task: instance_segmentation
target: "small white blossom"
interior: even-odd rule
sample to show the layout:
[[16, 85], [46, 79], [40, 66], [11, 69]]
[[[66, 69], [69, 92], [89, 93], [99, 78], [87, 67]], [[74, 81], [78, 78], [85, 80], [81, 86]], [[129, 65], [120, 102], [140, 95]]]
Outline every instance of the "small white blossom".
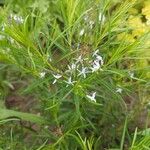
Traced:
[[92, 21], [89, 21], [90, 28], [92, 29], [94, 24], [94, 21], [90, 20]]
[[14, 20], [18, 23], [23, 23], [24, 20], [23, 19], [21, 16], [18, 16], [14, 15]]
[[99, 55], [96, 56], [96, 61], [100, 61], [101, 65], [105, 64], [104, 63], [103, 58]]
[[10, 37], [9, 40], [11, 44], [14, 44], [15, 40], [14, 39]]
[[104, 15], [101, 13], [99, 13], [99, 22], [100, 20], [103, 24], [104, 23], [106, 19]]
[[52, 62], [52, 59], [51, 58], [47, 59], [51, 62]]
[[88, 20], [88, 16], [87, 14], [84, 18], [85, 22], [86, 21]]
[[72, 63], [70, 67], [68, 64], [68, 69], [71, 70], [75, 70], [76, 68], [76, 64]]
[[97, 53], [99, 53], [99, 50], [95, 50], [97, 51], [93, 52], [93, 55], [91, 56], [96, 57], [96, 59], [102, 62], [103, 62], [103, 60], [102, 56], [101, 56]]
[[55, 78], [52, 84], [55, 84], [56, 83], [58, 79], [62, 77], [62, 75], [58, 74], [54, 75], [53, 73], [54, 78]]
[[4, 24], [6, 23], [2, 24], [2, 29], [0, 30], [4, 31], [5, 29], [6, 24]]
[[44, 125], [44, 129], [48, 129], [50, 127], [46, 125], [45, 127]]
[[134, 76], [134, 73], [133, 72], [129, 72], [130, 79], [131, 77], [133, 80]]
[[97, 51], [94, 51], [92, 57], [93, 55], [93, 57], [98, 55], [99, 49], [95, 50]]
[[75, 64], [82, 63], [83, 63], [84, 59], [83, 60], [82, 55], [81, 55], [76, 59], [74, 60], [76, 60]]
[[54, 78], [58, 79], [62, 77], [62, 75], [58, 74], [54, 75], [53, 73]]
[[78, 66], [74, 63], [70, 64], [72, 65], [68, 65], [68, 70], [65, 71], [68, 72], [73, 73], [77, 67]]
[[6, 37], [4, 35], [0, 35], [0, 40], [2, 40]]
[[57, 78], [56, 80], [55, 78], [52, 84], [55, 84], [57, 82]]
[[79, 72], [78, 76], [83, 75], [84, 78], [86, 78], [86, 74], [89, 73], [88, 68], [86, 67], [82, 67], [82, 70], [78, 70]]
[[96, 92], [95, 92], [91, 95], [86, 95], [86, 97], [92, 101], [96, 102], [95, 96], [96, 98]]
[[44, 78], [46, 73], [47, 72], [42, 72], [38, 75], [40, 75], [40, 78]]
[[48, 53], [46, 56], [47, 61], [50, 61], [51, 63], [52, 59]]
[[70, 77], [69, 76], [68, 81], [64, 81], [68, 84], [67, 87], [70, 85], [75, 85], [73, 84], [77, 81], [72, 81], [72, 78]]
[[80, 47], [80, 43], [78, 43], [76, 47], [77, 47], [78, 50]]
[[94, 72], [100, 69], [101, 67], [104, 63], [102, 56], [101, 56], [98, 54], [99, 50], [96, 50], [95, 53], [94, 51], [92, 56], [96, 58], [95, 59], [92, 65], [92, 69], [91, 67], [92, 71], [93, 72]]
[[11, 14], [10, 13], [10, 17], [12, 20], [13, 18], [15, 22], [16, 20], [16, 23], [23, 23], [24, 19], [20, 16], [15, 15]]
[[123, 89], [119, 88], [116, 88], [116, 93], [122, 93]]
[[101, 65], [99, 61], [95, 60], [93, 63], [91, 68], [92, 72], [94, 72], [98, 71], [101, 67]]
[[79, 34], [80, 36], [84, 36], [83, 35], [85, 31], [86, 30], [82, 29]]
[[112, 127], [115, 128], [115, 126], [116, 125], [112, 124]]

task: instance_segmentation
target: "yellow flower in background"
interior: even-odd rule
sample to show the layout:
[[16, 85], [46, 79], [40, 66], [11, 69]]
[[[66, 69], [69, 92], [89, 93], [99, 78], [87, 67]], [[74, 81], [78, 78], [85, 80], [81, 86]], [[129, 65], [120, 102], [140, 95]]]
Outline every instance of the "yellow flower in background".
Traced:
[[[146, 48], [150, 48], [150, 40], [146, 40], [145, 44]], [[150, 50], [148, 52], [149, 54], [149, 58], [150, 56]]]
[[144, 28], [138, 28], [132, 31], [132, 35], [138, 37], [142, 36], [143, 35], [147, 32], [146, 27], [142, 27]]
[[138, 16], [133, 16], [131, 15], [128, 20], [127, 23], [128, 27], [132, 29], [132, 34], [135, 38], [136, 35], [138, 37], [142, 35], [147, 32], [147, 28], [146, 24], [142, 22], [141, 18]]
[[128, 12], [129, 14], [134, 15], [138, 14], [138, 10], [134, 8], [130, 8]]
[[119, 40], [123, 40], [127, 42], [131, 42], [130, 43], [135, 41], [134, 37], [130, 34], [124, 32], [119, 34], [118, 33], [117, 39]]
[[144, 6], [142, 10], [142, 14], [146, 17], [147, 20], [150, 20], [150, 1], [146, 1], [145, 3], [144, 1]]
[[[125, 32], [127, 31], [121, 33], [117, 35], [117, 38], [119, 41], [128, 42], [129, 44], [135, 42], [137, 38], [139, 38], [143, 35], [149, 32], [150, 32], [150, 0], [138, 0], [140, 1], [139, 4], [141, 7], [137, 7], [131, 8], [128, 12], [129, 17], [128, 18], [127, 20], [124, 20], [123, 24], [121, 21], [121, 25], [124, 27], [128, 28], [129, 33]], [[138, 60], [136, 65], [140, 68], [145, 68], [149, 66], [148, 58], [150, 57], [150, 37], [147, 37], [147, 41], [145, 41], [143, 48], [140, 53], [140, 57], [145, 57], [145, 59], [140, 59]], [[147, 77], [145, 78], [150, 78], [150, 71], [149, 71], [145, 70], [147, 71], [143, 71], [143, 76]], [[144, 15], [145, 19], [142, 20], [142, 16]]]
[[127, 23], [127, 25], [133, 29], [144, 27], [143, 23], [142, 22], [140, 17], [139, 16], [135, 16], [131, 15], [128, 20]]
[[[129, 42], [134, 42], [136, 38], [138, 38], [147, 33], [150, 31], [150, 0], [140, 0], [142, 1], [138, 1], [141, 7], [142, 6], [144, 7], [141, 9], [138, 8], [140, 7], [136, 7], [136, 6], [129, 9], [128, 14], [129, 14], [129, 18], [123, 23], [123, 26], [127, 27], [129, 29], [130, 33], [126, 33], [126, 32], [118, 34], [117, 39], [120, 40], [125, 40]], [[142, 16], [144, 15], [146, 19], [147, 20], [142, 20]]]

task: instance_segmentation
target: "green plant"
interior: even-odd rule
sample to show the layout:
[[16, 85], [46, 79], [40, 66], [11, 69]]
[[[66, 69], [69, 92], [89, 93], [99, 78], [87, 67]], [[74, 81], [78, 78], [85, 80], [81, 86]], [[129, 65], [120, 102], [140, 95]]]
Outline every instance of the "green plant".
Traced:
[[[135, 139], [137, 130], [131, 143], [132, 132], [131, 126], [135, 116], [144, 109], [148, 102], [149, 94], [149, 66], [142, 67], [138, 64], [145, 59], [149, 61], [149, 55], [143, 53], [150, 47], [145, 43], [149, 40], [149, 31], [139, 37], [134, 37], [134, 40], [130, 40], [129, 36], [125, 36], [130, 32], [130, 27], [120, 24], [129, 19], [129, 10], [140, 4], [138, 2], [126, 0], [122, 2], [107, 0], [54, 0], [50, 1], [46, 0], [40, 0], [36, 1], [26, 0], [22, 2], [13, 0], [11, 1], [6, 1], [4, 5], [0, 10], [3, 15], [0, 18], [1, 31], [0, 32], [0, 63], [1, 67], [0, 82], [1, 93], [0, 97], [4, 109], [0, 109], [2, 122], [2, 129], [6, 130], [4, 126], [10, 126], [10, 122], [14, 123], [16, 118], [18, 118], [25, 121], [25, 125], [17, 124], [17, 126], [11, 134], [14, 139], [10, 138], [12, 142], [10, 145], [11, 149], [42, 149], [46, 150], [50, 149], [71, 150], [79, 149], [88, 150], [93, 150], [117, 148], [121, 150], [128, 148], [134, 149]], [[27, 105], [27, 111], [25, 108], [26, 113], [21, 112], [23, 108], [15, 108], [10, 105], [11, 109], [18, 109], [16, 110], [8, 110], [7, 105], [3, 103], [8, 101], [8, 96], [15, 93], [15, 99], [23, 98], [24, 102], [37, 101], [34, 105]], [[34, 142], [24, 142], [23, 136], [27, 131], [28, 138], [34, 140]], [[7, 133], [6, 138], [2, 139], [2, 149], [6, 149], [8, 142], [5, 143], [8, 137]], [[32, 113], [40, 114], [42, 118]], [[32, 124], [25, 126], [28, 121]], [[150, 138], [144, 137], [144, 141]], [[22, 105], [26, 105], [22, 101]], [[34, 133], [38, 133], [37, 137]], [[21, 137], [20, 142], [18, 136]], [[18, 141], [18, 146], [15, 141]], [[36, 123], [35, 127], [33, 123]]]

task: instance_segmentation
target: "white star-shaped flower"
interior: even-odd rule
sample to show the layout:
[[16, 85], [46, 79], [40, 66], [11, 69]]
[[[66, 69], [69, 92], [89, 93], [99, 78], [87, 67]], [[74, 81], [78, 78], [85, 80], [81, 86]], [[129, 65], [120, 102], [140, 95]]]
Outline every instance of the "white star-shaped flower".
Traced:
[[89, 17], [88, 15], [85, 15], [84, 20], [87, 21]]
[[101, 65], [99, 61], [94, 61], [91, 68], [92, 72], [94, 72], [98, 71], [101, 67]]
[[73, 63], [69, 66], [68, 64], [68, 69], [71, 70], [75, 70], [76, 68], [76, 64]]
[[10, 17], [12, 20], [13, 18], [15, 22], [16, 20], [16, 23], [23, 23], [24, 19], [20, 16], [15, 15], [11, 14], [10, 13]]
[[21, 16], [14, 15], [14, 20], [18, 23], [23, 23], [24, 20], [23, 19]]
[[134, 78], [134, 73], [133, 72], [129, 72], [129, 74], [130, 78], [134, 79], [135, 77]]
[[93, 95], [86, 95], [86, 97], [92, 101], [96, 102], [95, 96], [96, 98], [96, 92], [95, 92], [93, 93], [91, 94]]
[[93, 55], [93, 57], [98, 55], [99, 49], [95, 50], [97, 51], [94, 51], [92, 57]]
[[76, 60], [75, 64], [80, 63], [81, 63], [85, 60], [81, 57], [83, 56], [81, 55], [76, 59], [74, 60]]
[[54, 78], [55, 78], [52, 84], [55, 84], [56, 83], [58, 79], [62, 77], [62, 75], [58, 74], [54, 75], [53, 73]]
[[70, 76], [67, 81], [64, 81], [68, 84], [67, 87], [70, 85], [75, 85], [73, 84], [77, 81], [72, 81], [72, 78]]
[[86, 30], [82, 29], [81, 30], [79, 34], [80, 36], [84, 36], [83, 35], [85, 31]]
[[83, 67], [82, 70], [78, 70], [79, 72], [78, 76], [83, 75], [84, 78], [86, 78], [86, 74], [89, 73], [88, 68], [87, 67]]
[[103, 64], [103, 60], [102, 56], [101, 56], [98, 54], [99, 50], [95, 50], [97, 51], [93, 52], [93, 55], [91, 56], [96, 57], [96, 60], [101, 61], [101, 64]]
[[38, 75], [40, 75], [40, 78], [44, 78], [46, 73], [47, 72], [42, 72]]
[[65, 71], [68, 72], [72, 73], [76, 70], [77, 66], [75, 63], [70, 64], [72, 65], [68, 65], [68, 70]]
[[122, 93], [123, 89], [121, 88], [116, 88], [116, 93]]
[[94, 24], [94, 21], [90, 20], [92, 21], [89, 21], [90, 28], [92, 29]]
[[103, 24], [105, 22], [106, 18], [102, 13], [99, 13], [99, 22], [100, 20]]
[[96, 61], [100, 61], [100, 64], [103, 65], [104, 63], [103, 58], [99, 55], [96, 56]]

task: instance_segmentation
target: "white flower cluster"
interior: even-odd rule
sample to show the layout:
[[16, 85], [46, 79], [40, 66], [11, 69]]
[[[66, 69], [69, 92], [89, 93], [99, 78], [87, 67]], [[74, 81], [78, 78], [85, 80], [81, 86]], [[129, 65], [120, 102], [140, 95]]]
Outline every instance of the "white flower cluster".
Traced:
[[78, 58], [74, 59], [75, 61], [66, 67], [68, 68], [65, 72], [65, 73], [68, 77], [68, 81], [65, 81], [66, 84], [67, 82], [67, 86], [72, 85], [78, 81], [75, 81], [75, 79], [80, 78], [85, 78], [89, 75], [87, 74], [91, 74], [98, 71], [98, 70], [102, 70], [101, 67], [102, 67], [104, 63], [103, 59], [101, 55], [99, 55], [99, 50], [96, 50], [93, 54], [92, 52], [92, 57], [88, 59], [89, 58], [83, 58], [83, 57], [81, 54]]
[[[63, 75], [65, 76], [65, 81], [63, 80], [66, 84], [66, 87], [71, 86], [75, 86], [73, 85], [77, 82], [78, 78], [87, 78], [88, 75], [98, 71], [98, 70], [102, 70], [101, 67], [103, 66], [104, 62], [102, 57], [99, 53], [99, 50], [96, 50], [96, 51], [92, 53], [91, 58], [85, 58], [81, 55], [74, 59], [74, 60], [71, 64], [67, 65], [67, 68]], [[93, 92], [89, 94], [86, 94], [86, 97], [91, 101], [96, 102], [95, 96], [96, 98], [96, 92]], [[54, 84], [63, 76], [60, 74], [53, 74], [54, 80], [52, 84]]]
[[20, 24], [24, 22], [24, 19], [20, 16], [18, 16], [14, 14], [10, 14], [10, 19], [15, 21], [16, 23]]
[[[55, 73], [52, 74], [54, 79], [52, 83], [53, 84], [54, 84], [60, 80], [61, 78], [63, 82], [66, 83], [66, 87], [70, 86], [74, 86], [78, 79], [87, 78], [88, 75], [98, 71], [99, 70], [103, 70], [101, 69], [104, 63], [102, 56], [99, 54], [99, 50], [95, 50], [97, 51], [93, 52], [90, 58], [85, 58], [81, 55], [74, 59], [73, 58], [73, 62], [71, 64], [67, 65], [67, 69], [66, 70], [63, 74]], [[86, 94], [86, 97], [90, 100], [94, 102], [96, 102], [95, 96], [96, 98], [96, 92], [93, 92], [89, 94]], [[46, 72], [42, 71], [44, 72], [39, 73], [39, 77], [42, 78], [44, 78], [46, 74]]]
[[91, 70], [93, 71], [91, 72], [94, 72], [100, 69], [101, 69], [101, 67], [104, 63], [103, 58], [98, 54], [99, 50], [96, 50], [93, 54], [94, 59], [95, 58], [92, 64]]
[[[89, 31], [90, 28], [90, 30], [93, 29], [94, 26], [96, 22], [96, 20], [90, 19], [92, 18], [88, 15], [90, 14], [86, 14], [84, 17], [84, 24], [86, 24], [86, 26], [84, 29], [83, 26], [79, 32], [79, 36], [83, 37], [81, 36], [86, 35], [86, 32], [85, 31], [87, 27]], [[98, 16], [98, 23], [102, 24], [103, 25], [106, 20], [106, 19], [105, 15], [100, 12]]]
[[[87, 13], [84, 18], [84, 21], [87, 23], [91, 30], [94, 26], [95, 22], [92, 18], [91, 20], [91, 18]], [[100, 12], [98, 16], [98, 23], [104, 24], [104, 23], [106, 20], [106, 18], [104, 14]]]

